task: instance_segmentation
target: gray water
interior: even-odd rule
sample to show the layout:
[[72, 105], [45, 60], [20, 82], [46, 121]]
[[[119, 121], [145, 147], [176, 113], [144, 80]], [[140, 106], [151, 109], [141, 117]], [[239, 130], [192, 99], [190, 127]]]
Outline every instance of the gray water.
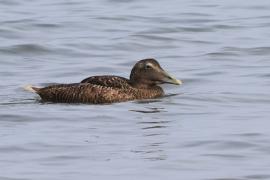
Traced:
[[[123, 180], [136, 179], [147, 180], [152, 179], [159, 180], [170, 179], [180, 180], [270, 180], [270, 121], [270, 0], [228, 0], [224, 1], [212, 0], [205, 1], [195, 0], [151, 0], [147, 1], [137, 0], [48, 0], [44, 1], [12, 0], [0, 0], [0, 144], [0, 180], [61, 180], [108, 179]], [[108, 105], [77, 105], [41, 103], [37, 95], [24, 91], [22, 87], [28, 84], [43, 86], [52, 83], [67, 83], [78, 82], [88, 76], [110, 74], [128, 77], [131, 68], [136, 61], [148, 57], [156, 58], [167, 71], [184, 82], [183, 86], [164, 85], [167, 96], [156, 100], [127, 102]]]

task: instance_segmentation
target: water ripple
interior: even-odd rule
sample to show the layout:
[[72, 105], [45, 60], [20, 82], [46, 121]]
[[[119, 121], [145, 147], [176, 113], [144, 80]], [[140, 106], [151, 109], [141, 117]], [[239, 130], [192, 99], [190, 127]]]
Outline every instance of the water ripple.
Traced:
[[[174, 0], [164, 1], [118, 0], [89, 1], [85, 0], [73, 1], [54, 1], [0, 0], [1, 7], [0, 48], [0, 124], [0, 159], [1, 179], [13, 180], [22, 179], [82, 179], [86, 177], [93, 179], [128, 179], [133, 176], [142, 179], [206, 179], [210, 180], [240, 179], [269, 179], [269, 123], [270, 85], [269, 60], [270, 54], [269, 37], [269, 0], [263, 0], [259, 2], [242, 0], [236, 1], [178, 1]], [[164, 98], [102, 105], [67, 104], [44, 103], [39, 101], [38, 95], [23, 91], [21, 87], [27, 84], [45, 86], [55, 83], [66, 83], [77, 82], [88, 76], [106, 74], [112, 74], [128, 77], [133, 65], [137, 60], [148, 57], [155, 57], [164, 69], [185, 82], [180, 86], [162, 85], [166, 94]]]
[[0, 48], [0, 52], [5, 53], [16, 55], [19, 54], [43, 54], [50, 53], [51, 51], [50, 49], [45, 47], [41, 45], [33, 44], [21, 44], [17, 45], [13, 45], [8, 47], [2, 47]]

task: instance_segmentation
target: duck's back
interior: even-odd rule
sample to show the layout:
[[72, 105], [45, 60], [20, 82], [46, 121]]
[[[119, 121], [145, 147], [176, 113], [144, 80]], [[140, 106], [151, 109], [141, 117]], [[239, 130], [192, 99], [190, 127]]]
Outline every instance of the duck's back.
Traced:
[[83, 83], [88, 83], [102, 86], [116, 88], [125, 89], [132, 88], [130, 84], [129, 85], [129, 80], [123, 77], [118, 76], [114, 76], [107, 75], [103, 76], [92, 76], [85, 79], [80, 82]]

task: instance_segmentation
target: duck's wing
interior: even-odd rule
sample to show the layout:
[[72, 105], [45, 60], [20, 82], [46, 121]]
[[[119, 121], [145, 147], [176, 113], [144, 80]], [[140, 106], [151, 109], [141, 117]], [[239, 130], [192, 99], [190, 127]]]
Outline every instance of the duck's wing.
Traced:
[[111, 103], [125, 101], [132, 100], [136, 98], [133, 93], [129, 92], [134, 90], [132, 89], [123, 89], [107, 87], [104, 86], [87, 83], [77, 83], [75, 84], [63, 84], [48, 86], [49, 87], [35, 89], [37, 94], [41, 97], [43, 101], [55, 102], [60, 103], [91, 103], [95, 104], [106, 103]]
[[108, 76], [95, 76], [89, 77], [81, 81], [81, 83], [89, 83], [93, 84], [107, 87], [120, 88], [130, 88], [129, 80], [125, 78], [118, 76], [110, 76], [106, 75]]

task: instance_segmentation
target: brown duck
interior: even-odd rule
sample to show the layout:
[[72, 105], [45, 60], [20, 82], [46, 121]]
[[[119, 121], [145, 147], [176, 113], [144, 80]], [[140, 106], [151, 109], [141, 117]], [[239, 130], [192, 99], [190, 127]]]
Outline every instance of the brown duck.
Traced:
[[158, 85], [165, 83], [175, 84], [179, 85], [183, 83], [179, 80], [175, 79], [162, 69], [158, 62], [154, 59], [145, 59], [137, 62], [132, 69], [130, 75], [130, 79], [122, 78], [124, 77], [104, 75], [106, 76], [94, 76], [84, 79], [80, 83], [52, 85], [47, 87], [42, 88], [34, 87], [30, 85], [25, 87], [26, 90], [36, 93], [40, 96], [43, 101], [53, 102], [60, 103], [90, 103], [94, 104], [107, 103], [121, 102], [125, 101], [141, 99], [150, 99], [160, 97], [164, 95], [164, 90]]

